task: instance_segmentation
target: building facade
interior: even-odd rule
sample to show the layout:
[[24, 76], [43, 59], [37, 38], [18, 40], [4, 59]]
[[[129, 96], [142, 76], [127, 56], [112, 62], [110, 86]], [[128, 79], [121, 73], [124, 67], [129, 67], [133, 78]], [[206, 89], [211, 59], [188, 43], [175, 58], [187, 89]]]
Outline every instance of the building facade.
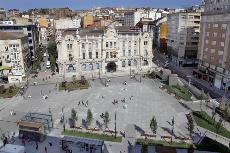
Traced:
[[62, 18], [54, 21], [54, 25], [56, 30], [60, 30], [72, 28], [77, 28], [81, 27], [81, 19], [79, 18], [73, 18], [75, 19], [67, 18]]
[[83, 17], [82, 22], [82, 27], [85, 28], [89, 26], [94, 24], [94, 17], [91, 15], [87, 14]]
[[201, 13], [199, 12], [179, 12], [177, 13], [173, 13], [168, 15], [167, 18], [168, 38], [167, 44], [168, 46], [168, 51], [176, 58], [179, 65], [186, 65], [195, 64], [196, 62], [198, 49], [199, 35], [200, 31], [200, 27]]
[[29, 43], [30, 55], [31, 55], [33, 59], [33, 57], [36, 52], [37, 50], [38, 52], [39, 44], [39, 34], [38, 27], [34, 24], [30, 23], [32, 24], [22, 24], [24, 25], [20, 24], [0, 24], [0, 31], [5, 32], [15, 32], [24, 33], [27, 37], [28, 35]]
[[48, 31], [49, 25], [48, 19], [44, 18], [39, 18], [38, 20], [39, 34], [39, 41], [42, 45], [46, 46], [48, 43], [49, 29]]
[[230, 91], [230, 10], [230, 1], [222, 0], [206, 0], [205, 3], [204, 13], [202, 14], [201, 27], [201, 32], [199, 44], [199, 51], [198, 56], [199, 60], [199, 67], [198, 71], [194, 72], [198, 77], [208, 81], [216, 87], [223, 90]]
[[81, 76], [86, 75], [99, 76], [114, 72], [115, 73], [124, 73], [133, 74], [145, 72], [150, 69], [153, 65], [152, 60], [153, 56], [152, 49], [152, 38], [150, 34], [146, 32], [142, 33], [139, 28], [121, 27], [115, 27], [110, 26], [106, 30], [102, 30], [72, 29], [57, 32], [57, 42], [58, 58], [59, 74], [64, 77]]
[[1, 56], [0, 65], [2, 68], [1, 73], [1, 77], [7, 77], [10, 84], [11, 83], [21, 83], [21, 82], [26, 80], [27, 74], [29, 70], [31, 63], [31, 59], [30, 52], [29, 48], [28, 37], [23, 34], [24, 33], [6, 32], [0, 32], [0, 53], [1, 51], [0, 58]]

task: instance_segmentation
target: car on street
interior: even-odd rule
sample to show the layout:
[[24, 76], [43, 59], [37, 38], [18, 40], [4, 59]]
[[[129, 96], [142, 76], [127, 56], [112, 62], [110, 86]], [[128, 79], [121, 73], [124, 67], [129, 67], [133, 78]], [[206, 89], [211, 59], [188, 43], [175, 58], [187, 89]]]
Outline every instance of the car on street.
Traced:
[[48, 70], [51, 66], [50, 65], [50, 61], [47, 61], [46, 63], [46, 67]]

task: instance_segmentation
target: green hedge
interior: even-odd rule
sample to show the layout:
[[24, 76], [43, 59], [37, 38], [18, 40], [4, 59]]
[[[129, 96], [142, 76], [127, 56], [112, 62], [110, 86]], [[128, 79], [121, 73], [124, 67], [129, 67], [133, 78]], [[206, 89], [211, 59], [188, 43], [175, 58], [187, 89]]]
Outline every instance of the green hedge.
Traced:
[[191, 100], [192, 95], [189, 91], [189, 90], [184, 87], [179, 85], [179, 84], [171, 86], [165, 85], [165, 88], [171, 93], [173, 93], [177, 96], [187, 101], [191, 101], [192, 99]]
[[[218, 122], [217, 122], [213, 119], [206, 113], [202, 111], [194, 111], [196, 112], [192, 112], [193, 117], [195, 120], [198, 126], [202, 127], [215, 133], [217, 133], [216, 128], [215, 128]], [[219, 132], [218, 134], [223, 136], [224, 137], [230, 138], [230, 132], [222, 126], [220, 126]]]

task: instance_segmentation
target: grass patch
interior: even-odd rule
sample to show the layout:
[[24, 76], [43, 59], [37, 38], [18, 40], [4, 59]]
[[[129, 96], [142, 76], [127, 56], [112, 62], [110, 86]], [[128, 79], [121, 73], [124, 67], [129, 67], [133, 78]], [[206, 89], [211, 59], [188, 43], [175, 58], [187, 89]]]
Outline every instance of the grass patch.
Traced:
[[217, 132], [216, 125], [219, 123], [217, 122], [213, 119], [206, 113], [202, 111], [202, 112], [197, 111], [192, 113], [193, 117], [195, 120], [198, 126], [202, 127], [213, 132], [218, 134], [224, 137], [230, 138], [230, 132], [221, 125], [219, 129], [219, 132]]
[[11, 86], [8, 88], [6, 88], [2, 86], [0, 88], [1, 88], [0, 91], [0, 97], [3, 98], [12, 98], [13, 97], [18, 93], [19, 89], [19, 88], [15, 86]]
[[205, 137], [200, 144], [196, 146], [197, 148], [197, 150], [204, 151], [216, 152], [225, 153], [229, 152], [229, 148], [219, 143], [218, 142], [206, 137]]
[[59, 88], [60, 92], [62, 90], [68, 90], [70, 91], [82, 89], [88, 89], [90, 87], [90, 83], [86, 80], [83, 82], [80, 80], [75, 80], [77, 81], [67, 82], [63, 82], [59, 84]]
[[173, 93], [178, 97], [179, 97], [185, 100], [186, 101], [191, 101], [192, 99], [191, 100], [192, 95], [189, 91], [188, 89], [183, 86], [181, 86], [178, 84], [176, 85], [171, 86], [165, 85], [164, 88], [167, 89], [168, 92]]
[[[137, 139], [137, 144], [144, 145], [156, 145], [168, 147], [177, 148], [191, 148], [191, 144], [188, 144], [184, 142], [172, 142], [172, 143], [164, 141], [158, 140], [146, 139], [148, 140], [142, 139]], [[193, 147], [195, 147], [194, 145]]]
[[122, 137], [121, 136], [117, 136], [116, 140], [114, 136], [111, 136], [103, 134], [102, 134], [86, 133], [78, 131], [73, 131], [67, 130], [62, 132], [63, 135], [74, 136], [86, 138], [101, 140], [105, 141], [120, 142], [122, 141]]

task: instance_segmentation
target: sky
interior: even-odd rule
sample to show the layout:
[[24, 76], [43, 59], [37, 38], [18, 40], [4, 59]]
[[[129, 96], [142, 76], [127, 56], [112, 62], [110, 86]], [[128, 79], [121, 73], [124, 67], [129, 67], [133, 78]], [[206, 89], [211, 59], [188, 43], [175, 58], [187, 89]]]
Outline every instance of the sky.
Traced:
[[201, 2], [201, 0], [0, 0], [0, 7], [2, 7], [6, 9], [10, 9], [15, 8], [21, 10], [26, 10], [32, 8], [51, 8], [64, 7], [68, 7], [74, 10], [81, 9], [89, 9], [93, 7], [144, 7], [165, 8], [183, 8], [202, 3]]

